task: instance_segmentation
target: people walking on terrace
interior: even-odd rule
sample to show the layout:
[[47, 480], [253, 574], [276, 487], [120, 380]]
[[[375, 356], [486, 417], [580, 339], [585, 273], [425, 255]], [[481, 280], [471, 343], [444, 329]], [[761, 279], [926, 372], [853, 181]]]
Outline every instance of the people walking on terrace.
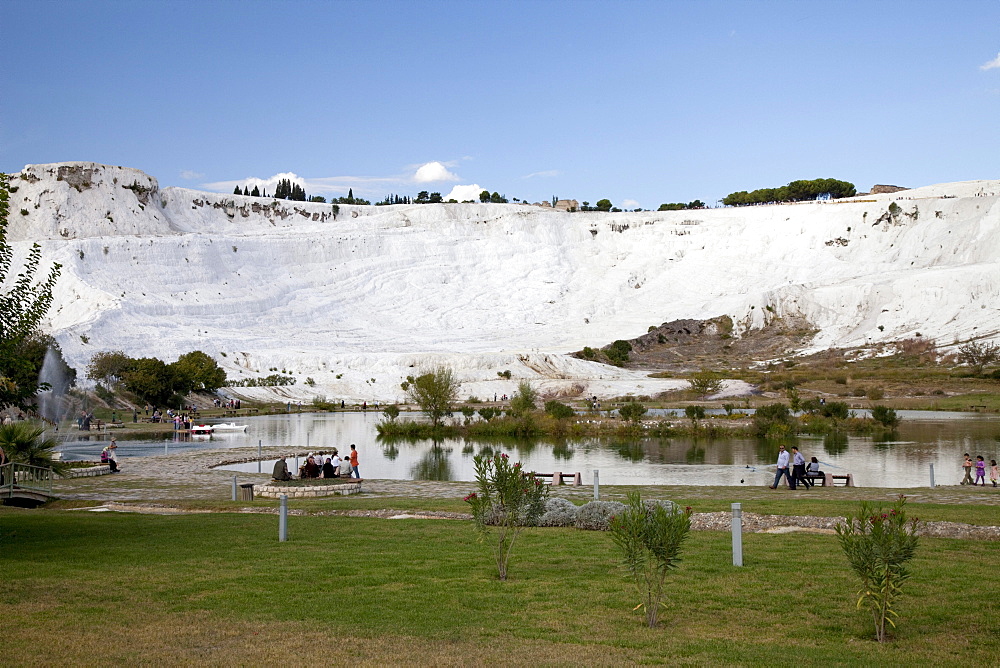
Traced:
[[798, 446], [792, 446], [792, 461], [793, 465], [792, 484], [794, 490], [800, 482], [807, 490], [813, 483], [806, 477], [806, 462], [804, 457], [799, 451]]
[[964, 471], [964, 477], [961, 483], [963, 485], [968, 484], [974, 484], [971, 475], [973, 464], [972, 460], [969, 454], [965, 452], [962, 466]]
[[794, 489], [793, 481], [790, 476], [788, 468], [789, 462], [789, 454], [783, 445], [779, 447], [779, 453], [777, 461], [777, 468], [774, 483], [769, 487], [772, 489], [776, 489], [783, 475], [787, 480], [788, 486]]
[[977, 457], [975, 464], [976, 472], [974, 485], [979, 484], [977, 485], [985, 486], [985, 464], [984, 457], [981, 455]]

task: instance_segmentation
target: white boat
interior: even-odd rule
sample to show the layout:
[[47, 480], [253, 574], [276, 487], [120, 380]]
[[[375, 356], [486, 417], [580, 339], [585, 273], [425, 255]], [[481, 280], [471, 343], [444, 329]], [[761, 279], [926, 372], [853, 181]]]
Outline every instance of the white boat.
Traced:
[[225, 431], [226, 432], [245, 432], [248, 426], [249, 425], [240, 425], [233, 423], [222, 423], [207, 426], [213, 428], [215, 432]]
[[216, 425], [206, 425], [204, 424], [196, 425], [192, 424], [189, 431], [193, 434], [211, 434], [216, 427]]

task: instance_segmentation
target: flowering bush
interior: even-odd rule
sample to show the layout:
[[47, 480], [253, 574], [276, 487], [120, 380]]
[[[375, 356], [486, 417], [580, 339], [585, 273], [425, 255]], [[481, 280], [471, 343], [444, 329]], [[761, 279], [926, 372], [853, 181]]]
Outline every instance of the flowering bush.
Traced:
[[914, 557], [917, 545], [917, 518], [908, 519], [905, 510], [906, 497], [901, 494], [890, 510], [885, 511], [881, 504], [862, 502], [857, 516], [848, 516], [844, 522], [836, 527], [838, 538], [851, 566], [862, 582], [857, 605], [858, 609], [867, 608], [872, 614], [877, 640], [881, 643], [887, 640], [887, 623], [894, 628], [898, 614], [893, 607], [901, 594], [901, 585], [911, 576], [905, 564]]
[[624, 566], [638, 588], [642, 601], [635, 609], [644, 608], [647, 624], [651, 628], [657, 624], [659, 608], [662, 604], [665, 577], [669, 571], [676, 568], [682, 543], [689, 533], [691, 510], [689, 506], [682, 512], [671, 502], [643, 502], [638, 492], [629, 492], [628, 504], [611, 518], [610, 529], [615, 544], [622, 552]]
[[483, 538], [487, 538], [495, 531], [494, 555], [500, 579], [507, 580], [507, 567], [516, 539], [525, 526], [536, 525], [544, 510], [549, 489], [531, 473], [523, 472], [521, 463], [511, 463], [507, 454], [499, 454], [494, 456], [477, 455], [474, 460], [478, 489], [464, 499], [471, 506], [475, 522]]

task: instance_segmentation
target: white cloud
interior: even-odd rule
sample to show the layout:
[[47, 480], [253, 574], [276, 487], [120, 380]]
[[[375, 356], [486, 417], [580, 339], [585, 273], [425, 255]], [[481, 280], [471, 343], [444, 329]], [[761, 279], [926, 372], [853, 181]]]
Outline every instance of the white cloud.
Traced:
[[189, 180], [199, 179], [205, 176], [204, 174], [190, 170], [183, 170], [180, 172], [180, 176], [182, 179]]
[[980, 69], [985, 71], [986, 70], [1000, 68], [1000, 53], [998, 53], [997, 57], [990, 61], [980, 66]]
[[447, 169], [446, 165], [438, 161], [433, 161], [421, 165], [416, 171], [413, 177], [413, 181], [417, 183], [427, 183], [447, 181], [457, 181], [460, 177], [451, 172]]
[[624, 199], [621, 204], [621, 208], [626, 209], [630, 209], [639, 208], [640, 206], [639, 202], [633, 199]]
[[541, 178], [555, 177], [561, 175], [562, 172], [559, 170], [546, 170], [529, 174], [522, 177], [522, 179]]
[[446, 201], [453, 199], [462, 202], [467, 200], [478, 201], [480, 193], [485, 189], [476, 183], [471, 185], [458, 185], [454, 186], [450, 193], [442, 197]]

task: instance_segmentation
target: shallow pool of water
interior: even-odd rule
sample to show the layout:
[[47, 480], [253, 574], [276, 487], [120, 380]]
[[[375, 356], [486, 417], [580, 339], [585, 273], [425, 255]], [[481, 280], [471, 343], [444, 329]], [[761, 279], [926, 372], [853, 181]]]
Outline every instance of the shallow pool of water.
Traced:
[[[343, 456], [354, 442], [360, 452], [360, 473], [368, 478], [443, 480], [474, 480], [473, 456], [501, 450], [522, 461], [527, 469], [548, 473], [558, 471], [582, 474], [585, 484], [591, 484], [596, 470], [603, 484], [763, 485], [772, 481], [777, 444], [749, 439], [711, 440], [683, 438], [624, 441], [589, 439], [568, 444], [516, 441], [501, 445], [450, 439], [435, 444], [429, 441], [385, 443], [378, 440], [375, 429], [382, 416], [372, 413], [297, 414], [248, 418], [239, 422], [249, 424], [246, 432], [180, 439], [170, 437], [160, 441], [119, 441], [118, 458], [158, 454], [180, 455], [195, 449], [257, 446], [287, 446], [290, 452], [339, 450]], [[961, 478], [962, 453], [981, 454], [988, 460], [1000, 457], [1000, 416], [984, 414], [900, 411], [903, 421], [893, 438], [882, 440], [859, 436], [800, 437], [798, 443], [805, 457], [817, 456], [823, 469], [836, 473], [852, 473], [858, 485], [880, 487], [912, 487], [929, 485], [929, 465], [934, 464], [937, 484], [957, 484]], [[61, 449], [65, 459], [97, 459], [106, 441], [96, 440], [66, 443]], [[242, 472], [258, 472], [257, 462], [233, 467]], [[270, 472], [274, 459], [259, 465], [261, 472]]]

